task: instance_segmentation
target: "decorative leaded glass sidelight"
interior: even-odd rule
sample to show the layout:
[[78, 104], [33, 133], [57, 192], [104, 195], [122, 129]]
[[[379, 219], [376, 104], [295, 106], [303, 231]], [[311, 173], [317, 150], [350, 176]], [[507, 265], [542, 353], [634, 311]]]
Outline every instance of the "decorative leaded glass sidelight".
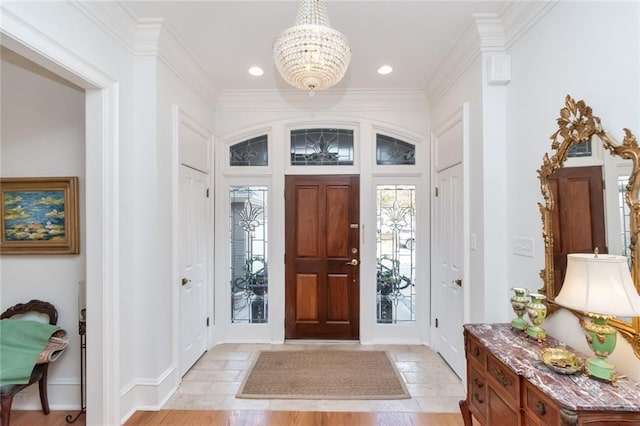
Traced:
[[229, 151], [229, 162], [230, 166], [268, 166], [268, 139], [267, 135], [262, 135], [230, 146]]
[[291, 131], [291, 143], [290, 147], [291, 159], [291, 165], [301, 166], [336, 165], [354, 165], [354, 130], [324, 128], [326, 129], [304, 129]]
[[377, 275], [377, 323], [405, 323], [415, 321], [415, 189], [415, 185], [378, 185], [376, 189], [377, 197]]
[[378, 134], [376, 136], [376, 164], [381, 165], [415, 165], [415, 147], [414, 145], [389, 136]]
[[230, 240], [231, 262], [230, 269], [231, 283], [231, 323], [268, 323], [268, 285], [267, 250], [268, 246], [267, 217], [268, 188], [264, 186], [232, 186], [229, 191], [230, 205]]

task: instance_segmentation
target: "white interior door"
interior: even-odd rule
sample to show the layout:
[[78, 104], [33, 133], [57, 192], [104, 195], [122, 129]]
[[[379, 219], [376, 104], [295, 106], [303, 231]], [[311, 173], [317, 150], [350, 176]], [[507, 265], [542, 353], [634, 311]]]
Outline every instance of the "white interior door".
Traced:
[[437, 173], [436, 179], [438, 191], [435, 201], [435, 230], [436, 246], [434, 252], [435, 259], [434, 302], [434, 313], [437, 320], [436, 332], [437, 348], [439, 352], [460, 378], [464, 377], [465, 371], [463, 328], [464, 313], [463, 280], [463, 223], [463, 171], [462, 164], [458, 163]]
[[179, 295], [180, 317], [180, 373], [182, 377], [206, 350], [207, 304], [207, 285], [208, 261], [209, 257], [207, 239], [211, 237], [208, 225], [208, 200], [207, 196], [208, 180], [207, 174], [184, 165], [180, 165], [180, 264], [181, 278]]

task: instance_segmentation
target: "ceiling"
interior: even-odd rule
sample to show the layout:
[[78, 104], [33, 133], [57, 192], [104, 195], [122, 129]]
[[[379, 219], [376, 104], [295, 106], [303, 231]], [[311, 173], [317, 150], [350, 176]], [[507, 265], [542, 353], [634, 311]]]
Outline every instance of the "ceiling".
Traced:
[[[345, 77], [335, 88], [344, 90], [359, 89], [379, 90], [390, 89], [426, 89], [428, 82], [457, 39], [472, 22], [472, 13], [500, 12], [507, 1], [406, 0], [384, 1], [357, 1], [335, 0], [327, 2], [327, 10], [332, 27], [346, 35], [350, 42], [352, 50], [351, 64]], [[127, 0], [123, 4], [136, 18], [161, 18], [190, 50], [214, 85], [221, 91], [250, 90], [286, 90], [291, 89], [279, 75], [272, 61], [271, 52], [273, 40], [284, 29], [294, 24], [296, 12], [296, 1], [217, 1], [146, 1], [136, 2]], [[384, 76], [378, 75], [376, 71], [383, 64], [391, 65], [394, 73]], [[249, 67], [259, 65], [264, 71], [263, 77], [253, 77], [248, 72]]]

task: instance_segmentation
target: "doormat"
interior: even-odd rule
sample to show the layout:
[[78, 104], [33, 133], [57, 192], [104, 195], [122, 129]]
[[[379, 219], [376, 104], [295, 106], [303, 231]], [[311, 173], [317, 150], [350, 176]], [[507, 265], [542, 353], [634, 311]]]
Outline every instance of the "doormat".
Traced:
[[258, 357], [245, 379], [236, 397], [248, 399], [357, 399], [361, 400], [380, 399], [407, 399], [411, 398], [403, 381], [387, 353], [383, 351], [266, 351], [259, 353]]

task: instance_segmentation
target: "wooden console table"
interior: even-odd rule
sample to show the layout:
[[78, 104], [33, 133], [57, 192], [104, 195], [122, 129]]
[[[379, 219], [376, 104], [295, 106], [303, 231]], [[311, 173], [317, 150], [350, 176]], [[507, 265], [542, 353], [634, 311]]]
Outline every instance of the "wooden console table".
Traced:
[[546, 347], [556, 347], [561, 344], [550, 336], [542, 344], [528, 338], [523, 332], [511, 329], [510, 324], [465, 324], [464, 330], [467, 365], [467, 398], [459, 403], [465, 426], [472, 426], [472, 414], [481, 425], [537, 425], [541, 426], [558, 425], [640, 425], [640, 383], [626, 378], [619, 379], [616, 387], [581, 374], [563, 375], [548, 369], [539, 359], [539, 352]]

